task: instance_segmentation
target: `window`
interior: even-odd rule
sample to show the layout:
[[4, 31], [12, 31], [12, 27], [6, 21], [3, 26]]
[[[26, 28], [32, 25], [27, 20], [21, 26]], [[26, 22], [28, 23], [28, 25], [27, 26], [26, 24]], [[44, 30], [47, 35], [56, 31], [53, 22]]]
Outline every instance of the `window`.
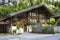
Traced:
[[30, 11], [30, 16], [36, 16], [36, 13], [32, 12], [32, 14]]
[[9, 3], [8, 0], [5, 0], [5, 3]]
[[32, 13], [32, 16], [36, 16], [36, 14], [34, 13]]
[[13, 23], [18, 21], [18, 18], [14, 17], [13, 16], [12, 21]]
[[36, 19], [30, 19], [30, 22], [37, 22]]

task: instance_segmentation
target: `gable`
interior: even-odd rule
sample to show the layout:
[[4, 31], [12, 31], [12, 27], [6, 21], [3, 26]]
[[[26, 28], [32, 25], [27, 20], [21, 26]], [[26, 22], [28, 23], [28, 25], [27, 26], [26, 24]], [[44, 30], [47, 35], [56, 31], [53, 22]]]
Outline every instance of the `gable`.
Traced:
[[0, 21], [2, 21], [14, 16], [19, 15], [19, 14], [29, 12], [35, 9], [41, 10], [39, 12], [43, 13], [41, 14], [47, 14], [44, 16], [49, 16], [49, 18], [52, 14], [46, 7], [45, 5], [38, 5], [33, 7], [32, 7], [22, 10], [17, 12], [11, 13], [5, 17], [1, 18]]

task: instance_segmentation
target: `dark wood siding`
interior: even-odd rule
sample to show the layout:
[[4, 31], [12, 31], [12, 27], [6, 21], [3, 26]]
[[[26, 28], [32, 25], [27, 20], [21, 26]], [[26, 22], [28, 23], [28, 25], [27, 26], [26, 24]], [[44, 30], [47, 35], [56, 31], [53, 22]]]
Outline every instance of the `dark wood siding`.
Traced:
[[9, 28], [7, 27], [10, 27], [6, 24], [0, 24], [0, 33], [8, 33], [9, 32]]

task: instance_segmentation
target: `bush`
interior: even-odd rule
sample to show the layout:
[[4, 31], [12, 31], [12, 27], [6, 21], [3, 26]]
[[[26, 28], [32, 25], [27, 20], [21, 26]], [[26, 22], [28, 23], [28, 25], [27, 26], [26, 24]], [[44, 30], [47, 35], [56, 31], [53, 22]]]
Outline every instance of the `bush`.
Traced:
[[58, 30], [56, 31], [54, 32], [56, 33], [60, 33]]
[[12, 31], [14, 32], [12, 33], [16, 33], [16, 29]]
[[4, 5], [0, 6], [0, 18], [4, 17], [9, 14], [13, 12], [20, 11], [18, 10], [24, 9], [29, 7], [31, 6], [27, 4], [29, 4], [29, 1], [24, 0], [27, 2], [24, 3], [23, 1], [21, 2], [17, 5], [16, 1], [13, 6], [9, 5]]
[[48, 27], [47, 26], [43, 26], [42, 30], [43, 28], [43, 31], [46, 31]]
[[23, 28], [23, 24], [17, 24], [16, 27], [17, 25], [17, 29], [22, 28]]
[[58, 21], [57, 25], [60, 26], [60, 21]]
[[34, 25], [31, 25], [32, 30], [34, 27]]

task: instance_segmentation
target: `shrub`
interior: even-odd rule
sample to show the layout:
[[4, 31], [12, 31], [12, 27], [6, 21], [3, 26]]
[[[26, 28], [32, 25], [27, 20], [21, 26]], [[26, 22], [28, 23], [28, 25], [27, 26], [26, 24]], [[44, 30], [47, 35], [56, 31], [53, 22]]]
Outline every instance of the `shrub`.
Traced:
[[32, 22], [30, 22], [30, 25], [34, 25], [38, 23]]
[[17, 29], [22, 28], [23, 28], [23, 24], [17, 24], [16, 27], [17, 25]]
[[31, 25], [32, 30], [34, 27], [34, 25]]
[[56, 33], [60, 33], [58, 30], [56, 31], [54, 32]]
[[12, 31], [14, 32], [12, 33], [16, 33], [16, 29]]
[[45, 31], [47, 30], [47, 26], [43, 26], [42, 30], [43, 28], [43, 31]]
[[57, 25], [60, 26], [60, 21], [58, 21]]

